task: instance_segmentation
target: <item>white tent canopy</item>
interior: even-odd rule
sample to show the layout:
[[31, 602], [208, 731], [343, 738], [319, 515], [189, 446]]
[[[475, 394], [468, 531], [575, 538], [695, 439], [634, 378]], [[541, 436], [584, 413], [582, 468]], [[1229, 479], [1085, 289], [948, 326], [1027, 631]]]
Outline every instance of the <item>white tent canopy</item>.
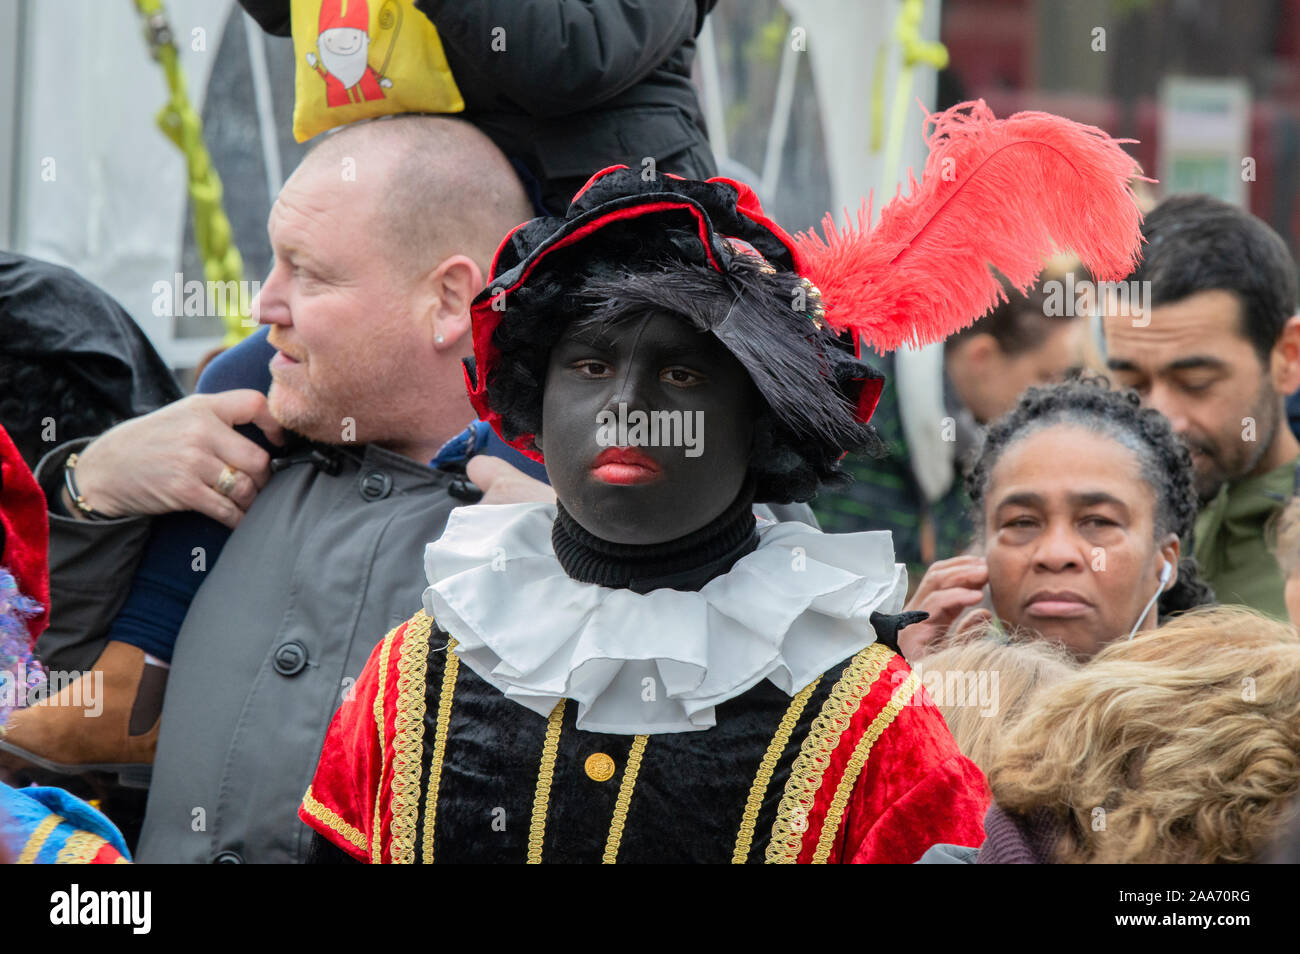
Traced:
[[[160, 280], [171, 282], [180, 268], [187, 202], [186, 168], [179, 152], [155, 126], [155, 115], [168, 98], [162, 70], [148, 53], [140, 17], [129, 0], [62, 0], [56, 3], [21, 3], [19, 33], [11, 34], [21, 66], [16, 94], [10, 101], [16, 110], [7, 246], [22, 253], [71, 267], [115, 296], [144, 329], [170, 364], [186, 366], [213, 344], [209, 339], [176, 339], [171, 318], [153, 315], [153, 285]], [[169, 0], [167, 7], [195, 107], [200, 107], [233, 0]]]

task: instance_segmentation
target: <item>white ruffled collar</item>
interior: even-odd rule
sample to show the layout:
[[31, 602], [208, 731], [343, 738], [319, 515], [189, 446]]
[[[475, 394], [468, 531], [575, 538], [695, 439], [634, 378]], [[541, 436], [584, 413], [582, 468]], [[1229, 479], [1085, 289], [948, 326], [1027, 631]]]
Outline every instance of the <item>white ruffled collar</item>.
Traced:
[[715, 724], [715, 707], [766, 679], [790, 696], [875, 640], [869, 614], [901, 612], [907, 585], [904, 565], [895, 563], [891, 535], [886, 531], [828, 535], [801, 523], [758, 520], [759, 546], [697, 592], [660, 589], [644, 594], [575, 581], [562, 570], [550, 541], [555, 504], [470, 505], [454, 510], [440, 539], [426, 547], [425, 568], [430, 585], [422, 596], [426, 612], [457, 640], [461, 662], [513, 700], [546, 717], [562, 697], [578, 704], [577, 728], [621, 735], [705, 730]]

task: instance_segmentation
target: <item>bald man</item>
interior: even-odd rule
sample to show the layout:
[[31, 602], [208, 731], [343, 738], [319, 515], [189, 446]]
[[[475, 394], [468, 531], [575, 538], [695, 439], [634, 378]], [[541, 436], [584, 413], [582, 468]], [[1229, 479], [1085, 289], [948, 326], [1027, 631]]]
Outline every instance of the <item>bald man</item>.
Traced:
[[[424, 587], [421, 555], [455, 505], [456, 476], [428, 467], [429, 459], [472, 418], [459, 361], [471, 353], [469, 309], [501, 236], [533, 213], [511, 165], [481, 133], [456, 119], [411, 116], [347, 126], [310, 152], [280, 192], [267, 224], [275, 261], [254, 306], [276, 350], [268, 396], [249, 390], [194, 396], [117, 427], [87, 445], [73, 444], [50, 453], [40, 467], [47, 487], [58, 486], [70, 451], [80, 451], [74, 475], [83, 508], [67, 496], [51, 505], [51, 526], [63, 556], [52, 603], [94, 590], [106, 604], [118, 603], [148, 531], [149, 515], [196, 509], [235, 529], [186, 613], [176, 645], [159, 725], [122, 725], [142, 755], [156, 747], [148, 805], [137, 857], [144, 862], [292, 862], [305, 859], [310, 832], [295, 819], [330, 717], [347, 693], [380, 634], [410, 615]], [[310, 440], [277, 461], [233, 429], [251, 421], [276, 441]], [[131, 657], [137, 674], [150, 668], [142, 655]]]

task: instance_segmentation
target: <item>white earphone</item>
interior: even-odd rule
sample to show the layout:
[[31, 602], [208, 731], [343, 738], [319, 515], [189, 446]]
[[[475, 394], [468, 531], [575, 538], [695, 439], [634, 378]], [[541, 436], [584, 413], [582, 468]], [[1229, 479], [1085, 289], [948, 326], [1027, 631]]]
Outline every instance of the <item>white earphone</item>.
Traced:
[[1165, 590], [1174, 568], [1170, 561], [1164, 559], [1158, 588], [1146, 605], [1130, 633], [1128, 639], [1132, 640], [1161, 593]]

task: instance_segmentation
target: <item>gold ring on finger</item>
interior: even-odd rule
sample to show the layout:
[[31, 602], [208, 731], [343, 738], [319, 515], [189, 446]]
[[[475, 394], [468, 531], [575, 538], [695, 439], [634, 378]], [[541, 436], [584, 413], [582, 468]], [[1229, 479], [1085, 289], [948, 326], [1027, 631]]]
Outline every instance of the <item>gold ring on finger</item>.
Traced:
[[227, 465], [223, 469], [219, 478], [214, 487], [216, 491], [224, 496], [229, 497], [235, 489], [240, 471]]

